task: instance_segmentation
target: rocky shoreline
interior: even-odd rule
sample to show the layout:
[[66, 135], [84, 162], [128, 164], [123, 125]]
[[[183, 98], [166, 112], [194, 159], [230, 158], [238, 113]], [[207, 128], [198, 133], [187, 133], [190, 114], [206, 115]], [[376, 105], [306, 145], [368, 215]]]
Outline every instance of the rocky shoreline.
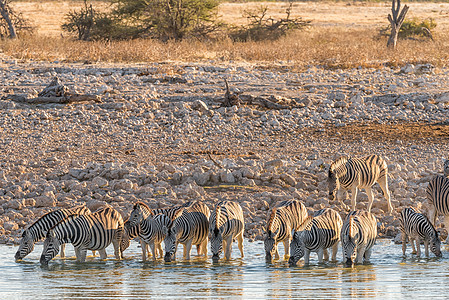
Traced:
[[[182, 63], [178, 62], [124, 65], [23, 62], [3, 57], [0, 64], [1, 71], [0, 130], [1, 134], [0, 177], [0, 243], [15, 244], [20, 240], [21, 231], [45, 213], [57, 208], [86, 204], [92, 211], [107, 203], [117, 209], [126, 219], [135, 201], [143, 201], [153, 208], [164, 207], [190, 200], [202, 200], [211, 208], [219, 199], [237, 200], [243, 208], [245, 219], [245, 237], [251, 241], [262, 239], [268, 211], [278, 200], [301, 199], [310, 210], [331, 207], [346, 215], [337, 202], [329, 202], [326, 178], [328, 165], [340, 155], [364, 156], [370, 154], [379, 154], [387, 161], [390, 173], [389, 185], [395, 213], [386, 215], [387, 204], [377, 185], [372, 211], [378, 219], [380, 237], [394, 237], [398, 232], [398, 213], [402, 207], [412, 206], [424, 211], [428, 208], [425, 191], [429, 179], [442, 171], [443, 159], [447, 158], [448, 146], [449, 69], [437, 69], [430, 65], [408, 66], [401, 68], [334, 70], [312, 67], [303, 72], [292, 72], [288, 62], [279, 62], [277, 67], [243, 63]], [[29, 104], [13, 101], [11, 95], [34, 98], [55, 76], [75, 93], [100, 95], [102, 101], [71, 104]], [[280, 105], [284, 109], [267, 109], [259, 105], [221, 106], [224, 95], [224, 79], [228, 80], [234, 94], [262, 97]], [[367, 194], [359, 192], [357, 208], [364, 209], [367, 203]], [[411, 132], [400, 124], [417, 124]]]

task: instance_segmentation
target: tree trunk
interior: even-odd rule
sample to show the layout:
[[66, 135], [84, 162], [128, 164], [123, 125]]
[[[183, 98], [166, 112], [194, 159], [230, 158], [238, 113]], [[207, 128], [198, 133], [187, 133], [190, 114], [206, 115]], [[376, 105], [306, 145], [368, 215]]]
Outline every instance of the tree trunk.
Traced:
[[394, 49], [396, 48], [398, 36], [399, 30], [396, 25], [392, 23], [391, 35], [390, 33], [390, 35], [387, 43], [387, 47], [390, 48]]
[[9, 10], [9, 8], [6, 2], [6, 0], [0, 0], [0, 13], [1, 15], [8, 25], [9, 32], [10, 34], [10, 38], [13, 39], [17, 38], [17, 36], [15, 28], [10, 17]]
[[388, 14], [388, 19], [391, 25], [391, 33], [387, 43], [387, 47], [390, 48], [394, 49], [396, 48], [398, 36], [400, 28], [402, 25], [405, 18], [406, 13], [408, 12], [409, 8], [406, 4], [400, 12], [400, 0], [392, 0], [392, 14]]

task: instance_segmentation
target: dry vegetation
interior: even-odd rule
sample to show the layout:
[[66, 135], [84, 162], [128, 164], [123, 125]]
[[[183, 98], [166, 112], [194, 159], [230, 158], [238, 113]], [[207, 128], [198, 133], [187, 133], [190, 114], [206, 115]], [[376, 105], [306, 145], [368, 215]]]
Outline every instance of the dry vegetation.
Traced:
[[[3, 41], [0, 48], [6, 54], [21, 59], [98, 62], [142, 62], [174, 60], [179, 61], [193, 61], [209, 59], [218, 60], [242, 60], [275, 64], [281, 61], [294, 67], [300, 69], [313, 65], [322, 65], [330, 68], [375, 67], [387, 64], [394, 65], [402, 65], [406, 63], [430, 63], [440, 66], [447, 66], [449, 61], [449, 37], [447, 30], [449, 4], [412, 3], [410, 12], [412, 16], [423, 18], [433, 17], [438, 25], [434, 34], [435, 42], [422, 42], [410, 40], [400, 41], [397, 51], [392, 52], [385, 48], [387, 38], [378, 36], [380, 27], [388, 25], [386, 18], [390, 3], [362, 3], [355, 5], [348, 5], [344, 3], [295, 3], [293, 17], [299, 16], [312, 21], [312, 27], [304, 31], [295, 33], [275, 42], [253, 42], [235, 43], [226, 38], [211, 42], [190, 41], [165, 43], [149, 40], [139, 40], [116, 42], [85, 42], [73, 41], [66, 37], [61, 37], [62, 32], [60, 28], [65, 13], [80, 6], [82, 1], [66, 2], [51, 2], [15, 2], [16, 9], [33, 20], [39, 30], [34, 37], [26, 37], [16, 41]], [[225, 3], [220, 6], [220, 14], [225, 22], [243, 23], [242, 12], [260, 5], [260, 3], [238, 4]], [[272, 15], [284, 14], [286, 3], [269, 3]], [[53, 12], [44, 17], [41, 13], [49, 11]], [[106, 3], [94, 2], [105, 8]]]

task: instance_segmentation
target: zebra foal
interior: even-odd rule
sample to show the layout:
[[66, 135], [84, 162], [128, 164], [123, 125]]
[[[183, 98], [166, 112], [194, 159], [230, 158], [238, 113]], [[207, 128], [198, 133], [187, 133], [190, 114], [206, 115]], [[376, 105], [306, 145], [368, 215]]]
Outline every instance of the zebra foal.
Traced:
[[[426, 216], [417, 212], [412, 208], [404, 208], [401, 212], [400, 223], [400, 227], [402, 238], [402, 248], [403, 254], [405, 257], [406, 249], [406, 240], [408, 235], [412, 248], [412, 253], [416, 253], [419, 258], [421, 254], [420, 247], [421, 240], [424, 242], [425, 252], [426, 257], [429, 257], [429, 243], [430, 245], [430, 250], [438, 257], [442, 256], [440, 248], [441, 244], [437, 231]], [[415, 244], [416, 242], [416, 250], [415, 248]]]
[[[36, 242], [44, 238], [49, 230], [59, 222], [71, 215], [84, 215], [92, 213], [86, 206], [78, 206], [71, 209], [60, 209], [52, 211], [44, 215], [35, 222], [30, 226], [23, 232], [19, 247], [15, 255], [15, 259], [18, 260], [22, 259], [34, 250], [34, 246]], [[61, 249], [60, 256], [63, 257], [65, 256], [65, 246], [61, 244]]]
[[370, 258], [373, 246], [376, 240], [377, 234], [377, 220], [371, 213], [357, 210], [359, 211], [351, 211], [346, 218], [343, 224], [341, 232], [341, 240], [343, 256], [343, 261], [348, 267], [354, 263], [358, 263], [361, 264], [363, 261], [368, 262]]
[[323, 262], [323, 255], [325, 260], [329, 260], [327, 249], [332, 247], [332, 261], [335, 261], [338, 249], [338, 243], [340, 238], [340, 234], [342, 226], [342, 220], [339, 214], [335, 210], [328, 208], [315, 212], [314, 216], [307, 217], [297, 230], [293, 230], [293, 238], [290, 247], [290, 252], [289, 265], [292, 266], [296, 265], [299, 260], [304, 256], [304, 264], [309, 265], [310, 252], [317, 252], [319, 264]]
[[283, 242], [285, 251], [284, 260], [289, 258], [290, 242], [292, 238], [292, 230], [297, 230], [300, 224], [302, 224], [309, 215], [305, 206], [301, 201], [295, 200], [287, 200], [279, 203], [272, 209], [267, 221], [266, 232], [264, 242], [264, 247], [267, 261], [271, 261], [274, 254], [275, 259], [279, 259], [278, 243]]
[[329, 199], [331, 200], [338, 199], [344, 205], [342, 199], [342, 189], [347, 190], [351, 190], [351, 210], [355, 212], [356, 206], [356, 197], [359, 188], [365, 189], [369, 199], [368, 212], [370, 212], [373, 201], [372, 185], [377, 182], [379, 184], [388, 203], [388, 213], [392, 213], [393, 209], [390, 199], [390, 194], [388, 188], [388, 171], [386, 162], [382, 158], [377, 155], [372, 155], [361, 158], [341, 157], [332, 163], [329, 169], [328, 176]]
[[224, 259], [229, 260], [231, 256], [232, 244], [233, 240], [237, 239], [239, 249], [242, 257], [244, 257], [243, 250], [243, 241], [244, 221], [242, 208], [238, 203], [231, 201], [220, 201], [215, 207], [211, 214], [209, 224], [209, 232], [212, 256], [212, 261], [218, 261], [223, 248], [225, 248]]
[[165, 248], [165, 254], [164, 259], [167, 263], [176, 258], [177, 245], [180, 243], [184, 245], [184, 259], [190, 260], [190, 253], [192, 245], [197, 245], [199, 254], [207, 255], [207, 249], [209, 225], [210, 210], [206, 205], [199, 201], [195, 201], [188, 207], [182, 207], [178, 209], [170, 225], [168, 226], [164, 226], [163, 231], [166, 236], [164, 240]]
[[101, 259], [106, 259], [106, 254], [105, 249], [109, 244], [113, 244], [116, 259], [121, 259], [121, 253], [120, 248], [124, 225], [123, 220], [119, 212], [109, 206], [88, 215], [70, 216], [60, 222], [50, 229], [44, 242], [44, 246], [40, 261], [42, 265], [47, 265], [49, 261], [57, 255], [60, 245], [66, 243], [72, 243], [75, 248], [75, 252], [78, 262], [84, 262], [87, 250], [100, 250]]

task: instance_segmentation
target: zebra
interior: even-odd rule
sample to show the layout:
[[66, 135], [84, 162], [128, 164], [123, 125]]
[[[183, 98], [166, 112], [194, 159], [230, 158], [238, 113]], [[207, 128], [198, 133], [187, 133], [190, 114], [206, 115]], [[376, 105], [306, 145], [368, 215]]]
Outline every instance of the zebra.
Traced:
[[[401, 212], [400, 227], [402, 238], [402, 248], [403, 254], [405, 257], [406, 247], [406, 240], [408, 235], [412, 248], [412, 254], [416, 253], [419, 258], [421, 253], [420, 248], [420, 244], [422, 240], [424, 243], [426, 257], [429, 257], [429, 242], [430, 244], [430, 250], [438, 257], [442, 256], [440, 248], [441, 244], [438, 234], [434, 227], [426, 216], [417, 212], [415, 209], [411, 208], [404, 208]], [[414, 241], [416, 244], [416, 250], [415, 248]]]
[[86, 257], [87, 250], [100, 250], [101, 259], [106, 259], [106, 255], [105, 248], [112, 242], [114, 249], [116, 259], [121, 259], [121, 253], [120, 248], [124, 225], [122, 217], [119, 212], [111, 207], [106, 207], [88, 215], [70, 216], [57, 224], [48, 231], [40, 261], [41, 265], [48, 265], [48, 262], [57, 255], [60, 245], [66, 243], [72, 243], [75, 248], [76, 257], [78, 262], [84, 262]]
[[[361, 158], [353, 158], [344, 156], [339, 158], [331, 164], [328, 174], [329, 199], [332, 200], [341, 198], [342, 190], [340, 189], [351, 190], [351, 210], [355, 212], [356, 206], [356, 198], [359, 187], [365, 189], [369, 199], [368, 212], [370, 212], [373, 201], [372, 185], [376, 182], [379, 184], [388, 203], [388, 213], [392, 213], [393, 209], [390, 198], [390, 194], [388, 188], [388, 171], [386, 162], [379, 155], [371, 155]], [[341, 199], [340, 201], [345, 208], [346, 206]]]
[[142, 260], [146, 261], [148, 250], [148, 246], [150, 246], [154, 261], [157, 257], [157, 251], [161, 258], [163, 255], [163, 250], [161, 244], [165, 237], [162, 231], [163, 226], [169, 227], [172, 219], [177, 210], [182, 207], [187, 207], [193, 203], [191, 202], [187, 202], [182, 205], [179, 205], [168, 208], [158, 209], [152, 209], [142, 202], [137, 202], [134, 206], [129, 218], [129, 226], [134, 227], [139, 227], [139, 236], [141, 240], [142, 256]]
[[267, 221], [266, 234], [264, 241], [264, 245], [267, 261], [271, 261], [274, 254], [275, 258], [279, 260], [278, 243], [283, 242], [285, 251], [284, 260], [289, 258], [290, 242], [292, 238], [292, 230], [297, 230], [299, 225], [303, 223], [308, 216], [307, 210], [305, 206], [301, 201], [295, 200], [287, 200], [279, 203], [272, 209]]
[[[71, 209], [64, 209], [64, 208], [52, 211], [44, 215], [35, 222], [24, 231], [21, 238], [19, 248], [15, 255], [15, 259], [18, 260], [22, 259], [34, 250], [34, 246], [36, 242], [44, 238], [49, 230], [55, 225], [62, 220], [66, 218], [71, 215], [79, 215], [90, 214], [91, 212], [87, 207], [83, 205], [84, 206], [78, 206]], [[61, 245], [61, 250], [60, 255], [62, 258], [65, 257], [65, 245]]]
[[309, 264], [310, 252], [316, 252], [318, 255], [319, 264], [323, 262], [323, 254], [326, 261], [329, 257], [327, 250], [328, 248], [332, 247], [332, 261], [335, 261], [338, 249], [338, 243], [340, 238], [340, 234], [342, 226], [342, 220], [339, 214], [335, 210], [328, 208], [315, 212], [314, 216], [308, 216], [298, 229], [293, 231], [293, 238], [290, 247], [290, 252], [289, 265], [292, 266], [296, 265], [300, 258], [304, 257], [305, 266]]
[[165, 251], [164, 261], [169, 262], [176, 257], [176, 252], [178, 244], [180, 243], [184, 245], [184, 259], [189, 260], [192, 245], [197, 245], [199, 254], [207, 255], [207, 249], [209, 225], [209, 221], [210, 212], [208, 207], [200, 201], [195, 201], [188, 207], [182, 207], [178, 209], [170, 225], [162, 227], [166, 238], [164, 239]]
[[343, 256], [343, 261], [348, 267], [354, 263], [362, 264], [363, 260], [368, 263], [372, 252], [372, 248], [376, 240], [377, 234], [377, 219], [370, 213], [365, 211], [361, 211], [351, 211], [347, 216], [343, 224], [341, 232], [341, 240]]
[[[444, 215], [444, 223], [446, 228], [449, 228], [449, 178], [441, 175], [436, 175], [438, 176], [433, 177], [429, 183], [426, 190], [426, 195], [430, 206], [428, 210], [428, 218], [434, 227], [436, 225], [436, 221], [437, 215]], [[445, 242], [449, 244], [449, 234]]]
[[209, 222], [209, 230], [212, 258], [213, 261], [218, 261], [224, 246], [225, 250], [224, 258], [228, 260], [230, 259], [232, 247], [232, 242], [237, 239], [239, 249], [242, 257], [244, 257], [243, 248], [243, 241], [244, 221], [242, 208], [238, 203], [231, 201], [220, 201], [215, 207], [211, 214]]
[[[128, 220], [124, 222], [124, 229], [120, 247], [121, 251], [121, 255], [123, 259], [123, 253], [130, 245], [130, 241], [137, 237], [139, 237], [140, 233], [140, 226], [138, 225], [131, 226], [129, 220]], [[141, 251], [148, 251], [149, 253], [148, 246], [149, 245], [145, 244], [140, 238], [140, 241], [142, 249], [145, 247], [145, 248], [146, 249]]]

